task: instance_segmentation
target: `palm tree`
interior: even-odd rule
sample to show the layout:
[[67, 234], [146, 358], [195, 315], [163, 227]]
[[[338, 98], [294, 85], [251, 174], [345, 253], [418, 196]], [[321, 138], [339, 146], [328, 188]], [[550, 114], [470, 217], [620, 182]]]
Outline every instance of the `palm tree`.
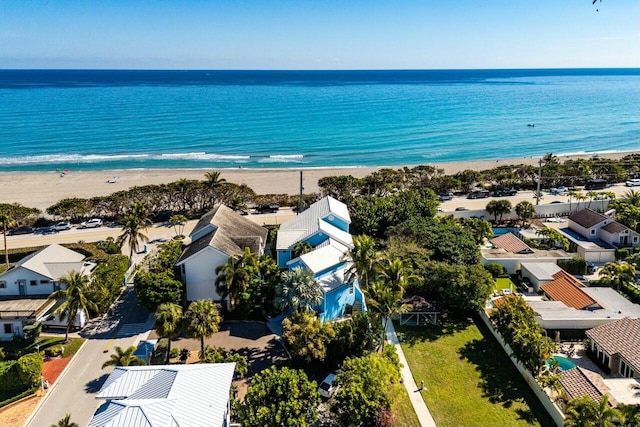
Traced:
[[219, 265], [214, 271], [218, 275], [215, 282], [217, 291], [220, 295], [222, 299], [229, 297], [229, 301], [230, 309], [233, 310], [237, 305], [243, 294], [247, 292], [252, 281], [258, 278], [259, 272], [259, 266], [257, 257], [251, 252], [249, 248], [245, 248], [243, 254], [230, 257], [225, 264]]
[[402, 260], [398, 258], [395, 258], [390, 261], [383, 259], [378, 265], [378, 270], [380, 281], [387, 287], [393, 290], [402, 290], [403, 293], [410, 284], [417, 283], [421, 280], [418, 276], [408, 274]]
[[322, 301], [323, 294], [322, 290], [316, 281], [313, 274], [310, 270], [301, 267], [297, 267], [292, 270], [283, 272], [281, 282], [277, 289], [276, 306], [283, 310], [290, 308], [297, 312], [305, 310], [311, 310], [312, 306], [320, 304]]
[[71, 421], [71, 414], [67, 413], [66, 415], [55, 424], [53, 424], [49, 427], [78, 427], [80, 426], [76, 423]]
[[134, 355], [136, 350], [136, 346], [131, 346], [124, 350], [120, 346], [115, 346], [115, 354], [110, 355], [110, 359], [104, 362], [102, 366], [102, 369], [109, 366], [139, 366], [146, 365], [146, 362], [140, 358]]
[[385, 336], [389, 322], [392, 316], [405, 312], [407, 307], [402, 304], [402, 298], [404, 294], [404, 289], [390, 287], [382, 281], [375, 281], [370, 283], [366, 292], [367, 300], [367, 305], [373, 310], [379, 313], [383, 320], [383, 329], [381, 335], [381, 350], [384, 349]]
[[186, 330], [189, 337], [200, 339], [201, 349], [201, 354], [204, 354], [204, 338], [207, 338], [218, 332], [221, 319], [216, 306], [211, 300], [198, 300], [190, 304], [185, 315]]
[[148, 218], [148, 209], [144, 203], [137, 202], [133, 202], [122, 220], [123, 224], [122, 233], [117, 240], [120, 245], [128, 241], [130, 248], [130, 252], [129, 256], [130, 260], [133, 260], [133, 253], [139, 251], [139, 246], [140, 242], [146, 242], [150, 239], [141, 232], [146, 229], [150, 222]]
[[67, 342], [69, 331], [72, 327], [79, 312], [83, 310], [88, 317], [91, 312], [97, 312], [98, 309], [96, 304], [88, 299], [88, 295], [90, 282], [88, 277], [76, 271], [72, 271], [60, 278], [60, 282], [66, 283], [66, 288], [55, 291], [47, 298], [50, 300], [63, 301], [53, 312], [54, 316], [59, 316], [60, 320], [67, 319], [65, 335], [65, 342]]
[[587, 196], [586, 196], [581, 192], [576, 192], [574, 196], [577, 201], [576, 210], [577, 211], [579, 210], [580, 202], [587, 200]]
[[551, 152], [547, 153], [542, 157], [542, 160], [544, 164], [557, 164], [558, 162], [558, 158]]
[[630, 204], [637, 207], [640, 207], [640, 191], [633, 190], [629, 190], [624, 194], [623, 199], [626, 203]]
[[14, 222], [13, 218], [7, 214], [0, 214], [0, 223], [2, 223], [3, 236], [4, 246], [5, 262], [7, 270], [9, 267], [9, 261], [7, 245], [7, 228], [12, 226]]
[[518, 216], [522, 221], [523, 228], [525, 225], [527, 220], [529, 220], [534, 217], [535, 213], [535, 209], [534, 205], [530, 202], [526, 201], [523, 201], [518, 203], [515, 207], [515, 211]]
[[501, 222], [504, 214], [510, 213], [512, 209], [512, 204], [507, 200], [502, 199], [498, 200], [493, 200], [488, 203], [485, 209], [489, 214], [494, 215], [494, 219], [497, 223], [499, 217], [500, 222]]
[[169, 220], [170, 224], [174, 227], [174, 230], [176, 234], [176, 238], [178, 236], [183, 236], [183, 233], [185, 224], [188, 220], [187, 216], [181, 215], [172, 215]]
[[173, 303], [163, 303], [157, 308], [155, 315], [155, 320], [154, 329], [160, 337], [164, 337], [168, 339], [168, 344], [166, 362], [168, 365], [170, 355], [171, 345], [171, 341], [174, 335], [180, 331], [184, 319], [182, 307]]
[[310, 252], [313, 248], [311, 244], [307, 241], [298, 241], [294, 246], [292, 252], [292, 259], [296, 258], [306, 253]]
[[604, 278], [612, 287], [615, 286], [617, 290], [626, 283], [633, 283], [636, 273], [635, 268], [633, 265], [626, 263], [621, 264], [613, 262], [607, 262], [600, 271], [600, 276]]
[[215, 206], [217, 199], [217, 195], [218, 191], [226, 181], [224, 178], [220, 178], [220, 172], [215, 171], [205, 173], [205, 185], [211, 193], [211, 207]]
[[367, 289], [370, 280], [374, 279], [376, 267], [379, 256], [378, 252], [375, 247], [374, 240], [371, 236], [363, 235], [353, 237], [354, 247], [345, 255], [350, 258], [351, 264], [347, 271], [347, 282], [354, 283], [357, 279], [360, 286], [363, 291]]

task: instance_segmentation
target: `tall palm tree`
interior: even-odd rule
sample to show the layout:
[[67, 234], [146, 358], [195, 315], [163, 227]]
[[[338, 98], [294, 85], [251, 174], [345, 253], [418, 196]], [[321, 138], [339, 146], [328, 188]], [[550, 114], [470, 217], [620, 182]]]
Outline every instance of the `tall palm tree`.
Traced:
[[183, 233], [185, 224], [188, 220], [187, 216], [181, 215], [172, 215], [169, 220], [170, 224], [174, 227], [174, 230], [176, 234], [176, 238], [178, 236], [183, 236]]
[[120, 245], [128, 241], [130, 249], [129, 259], [132, 260], [134, 251], [139, 253], [139, 248], [140, 242], [146, 242], [150, 239], [143, 233], [151, 223], [148, 218], [149, 212], [146, 204], [138, 202], [133, 202], [122, 220], [123, 225], [122, 230], [122, 234], [116, 239]]
[[160, 337], [167, 338], [168, 342], [167, 354], [165, 363], [169, 364], [171, 345], [171, 341], [174, 335], [176, 335], [181, 329], [184, 319], [183, 311], [181, 306], [173, 303], [163, 303], [157, 308], [155, 315], [155, 320], [154, 329]]
[[224, 178], [220, 178], [220, 172], [215, 171], [205, 173], [205, 185], [211, 193], [211, 206], [214, 207], [217, 201], [218, 191], [226, 181]]
[[544, 164], [557, 164], [558, 162], [558, 158], [551, 152], [547, 153], [542, 157], [542, 160]]
[[215, 282], [217, 291], [220, 295], [222, 299], [229, 297], [229, 307], [232, 311], [236, 306], [242, 295], [247, 292], [252, 281], [258, 278], [259, 272], [259, 265], [257, 257], [251, 252], [249, 248], [245, 248], [242, 255], [236, 255], [228, 258], [227, 263], [218, 266], [215, 270], [217, 277]]
[[5, 262], [7, 270], [9, 267], [9, 260], [7, 246], [7, 228], [12, 226], [14, 222], [13, 218], [7, 214], [0, 214], [0, 223], [2, 223], [3, 236], [4, 246]]
[[311, 244], [307, 241], [298, 241], [294, 246], [292, 252], [292, 259], [296, 258], [306, 253], [310, 252], [313, 248]]
[[383, 320], [383, 329], [381, 335], [381, 351], [384, 347], [386, 330], [389, 322], [392, 316], [405, 312], [407, 307], [402, 304], [402, 298], [404, 294], [404, 289], [400, 287], [396, 288], [387, 286], [384, 281], [372, 281], [365, 293], [367, 297], [367, 305], [374, 311], [378, 312], [381, 316]]
[[55, 291], [47, 298], [50, 300], [63, 301], [55, 310], [53, 314], [63, 320], [67, 319], [65, 335], [65, 342], [67, 342], [69, 332], [73, 325], [76, 318], [80, 311], [84, 311], [87, 316], [90, 316], [91, 312], [97, 312], [97, 305], [92, 301], [90, 301], [87, 295], [90, 287], [90, 282], [88, 277], [76, 271], [72, 271], [60, 278], [60, 282], [66, 283], [66, 288]]
[[51, 425], [50, 427], [78, 427], [80, 426], [76, 423], [71, 421], [71, 414], [67, 413], [65, 416], [56, 423]]
[[120, 346], [115, 346], [115, 353], [110, 355], [110, 359], [104, 362], [102, 366], [102, 369], [109, 366], [139, 366], [146, 365], [146, 362], [140, 358], [134, 355], [136, 350], [136, 346], [131, 346], [124, 350]]
[[277, 289], [276, 306], [282, 310], [286, 310], [290, 308], [297, 312], [305, 310], [311, 310], [313, 305], [321, 304], [323, 295], [322, 290], [316, 281], [313, 274], [310, 270], [301, 267], [297, 267], [292, 270], [286, 271], [282, 273], [282, 280]]
[[576, 210], [577, 211], [579, 210], [580, 202], [587, 200], [588, 197], [586, 196], [581, 192], [576, 192], [576, 193], [574, 196], [577, 201]]
[[527, 201], [523, 201], [518, 203], [515, 207], [515, 211], [518, 216], [522, 221], [523, 228], [526, 224], [526, 221], [534, 217], [535, 213], [535, 207], [531, 202]]
[[358, 280], [360, 287], [363, 291], [367, 289], [370, 281], [375, 278], [375, 270], [379, 258], [379, 254], [375, 247], [374, 239], [366, 235], [360, 235], [353, 238], [354, 247], [345, 255], [350, 258], [351, 264], [347, 271], [347, 282], [352, 283]]
[[186, 330], [189, 337], [200, 339], [201, 349], [201, 354], [204, 354], [204, 338], [208, 338], [218, 331], [221, 320], [216, 305], [210, 300], [198, 300], [190, 304], [185, 315]]
[[394, 258], [389, 261], [384, 259], [378, 265], [378, 270], [380, 277], [380, 281], [387, 287], [393, 290], [401, 290], [402, 294], [410, 284], [417, 283], [421, 280], [419, 277], [408, 273], [402, 260], [398, 258]]
[[626, 263], [621, 264], [613, 262], [607, 262], [600, 271], [600, 276], [604, 278], [611, 286], [615, 286], [618, 291], [622, 285], [626, 283], [633, 283], [636, 275], [635, 267], [633, 265]]
[[633, 190], [629, 190], [624, 194], [623, 199], [626, 203], [630, 204], [637, 207], [640, 207], [640, 191]]

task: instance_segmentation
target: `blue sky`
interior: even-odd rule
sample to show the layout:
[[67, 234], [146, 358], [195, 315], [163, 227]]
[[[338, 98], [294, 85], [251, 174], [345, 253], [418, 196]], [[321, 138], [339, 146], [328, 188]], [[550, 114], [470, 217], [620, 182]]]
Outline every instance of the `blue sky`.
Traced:
[[259, 0], [193, 1], [146, 0], [117, 0], [95, 1], [6, 0], [0, 3], [0, 68], [118, 68], [141, 69], [427, 69], [492, 68], [615, 67], [640, 67], [640, 3], [636, 0], [607, 0], [592, 6], [591, 0], [418, 0], [396, 1], [324, 0], [302, 1]]

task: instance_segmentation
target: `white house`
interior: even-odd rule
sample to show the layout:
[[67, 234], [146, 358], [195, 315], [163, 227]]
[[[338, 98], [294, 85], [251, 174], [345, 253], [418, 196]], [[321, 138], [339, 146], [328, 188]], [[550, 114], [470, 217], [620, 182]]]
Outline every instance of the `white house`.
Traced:
[[565, 259], [571, 259], [571, 256], [561, 249], [545, 250], [534, 249], [530, 247], [511, 232], [490, 239], [488, 247], [481, 247], [482, 264], [486, 265], [490, 263], [498, 263], [510, 274], [515, 274], [521, 267], [521, 263], [557, 263], [558, 260]]
[[4, 297], [11, 296], [27, 297], [32, 296], [47, 296], [61, 287], [60, 278], [71, 271], [88, 272], [96, 264], [83, 262], [85, 255], [56, 244], [52, 244], [25, 257], [0, 275], [0, 296]]
[[254, 254], [263, 255], [268, 233], [267, 229], [240, 215], [225, 205], [220, 205], [203, 216], [196, 225], [190, 235], [190, 242], [186, 247], [177, 262], [180, 269], [182, 280], [186, 287], [186, 300], [191, 301], [205, 299], [220, 300], [215, 284], [217, 276], [215, 271], [218, 266], [226, 263], [231, 256], [242, 254], [247, 246]]
[[230, 427], [230, 389], [236, 363], [216, 363], [209, 364], [138, 366], [116, 367], [107, 379], [96, 397], [107, 400], [93, 415], [88, 427], [148, 427], [155, 426], [194, 427], [199, 426]]
[[[279, 266], [291, 269], [304, 268], [313, 272], [315, 280], [322, 289], [323, 297], [321, 304], [315, 307], [322, 321], [334, 320], [343, 316], [350, 307], [356, 310], [363, 310], [364, 298], [357, 282], [348, 283], [345, 274], [350, 265], [347, 253], [353, 246], [353, 240], [349, 232], [350, 217], [346, 204], [328, 196], [313, 204], [306, 210], [291, 220], [282, 224], [277, 235], [277, 262]], [[295, 247], [301, 242], [308, 244], [312, 249], [306, 253], [295, 257]]]
[[[74, 270], [84, 274], [89, 274], [96, 264], [84, 261], [84, 255], [54, 243], [25, 257], [0, 275], [0, 341], [10, 340], [16, 335], [21, 336], [26, 325], [45, 318], [56, 303], [46, 299], [52, 292], [64, 287], [64, 283], [60, 281], [61, 277]], [[84, 312], [79, 315], [79, 321], [84, 325]]]
[[615, 261], [615, 252], [616, 248], [640, 246], [640, 234], [615, 221], [615, 211], [611, 210], [602, 214], [587, 208], [574, 213], [568, 217], [568, 227], [559, 230], [567, 237], [578, 255], [588, 261], [596, 263], [602, 263]]

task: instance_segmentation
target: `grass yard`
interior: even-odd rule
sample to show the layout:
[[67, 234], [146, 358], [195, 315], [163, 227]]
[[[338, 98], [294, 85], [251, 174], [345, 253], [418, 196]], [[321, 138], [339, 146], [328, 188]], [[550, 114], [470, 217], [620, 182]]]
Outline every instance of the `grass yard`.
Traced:
[[44, 352], [48, 348], [63, 344], [64, 351], [63, 352], [63, 357], [73, 356], [79, 349], [86, 339], [82, 338], [70, 338], [68, 343], [64, 344], [64, 336], [50, 336], [42, 335], [37, 339], [36, 343], [25, 346], [18, 345], [18, 343], [8, 342], [4, 342], [0, 347], [4, 347], [5, 351], [9, 352], [14, 351], [21, 350], [23, 354], [31, 353], [36, 351], [36, 345], [39, 345], [40, 352]]
[[426, 390], [422, 395], [438, 426], [544, 426], [554, 424], [512, 364], [500, 346], [480, 322], [469, 321], [449, 322], [438, 325], [422, 328], [396, 326], [396, 330], [401, 341], [402, 347], [417, 384], [424, 379]]
[[392, 406], [392, 410], [396, 417], [396, 427], [413, 427], [419, 425], [419, 421], [413, 407], [404, 384], [394, 384], [389, 392], [396, 397]]
[[503, 277], [499, 278], [496, 278], [495, 281], [494, 289], [499, 292], [503, 289], [510, 289], [514, 292], [518, 290], [517, 289], [516, 285], [512, 282], [510, 278], [506, 277], [502, 278]]

